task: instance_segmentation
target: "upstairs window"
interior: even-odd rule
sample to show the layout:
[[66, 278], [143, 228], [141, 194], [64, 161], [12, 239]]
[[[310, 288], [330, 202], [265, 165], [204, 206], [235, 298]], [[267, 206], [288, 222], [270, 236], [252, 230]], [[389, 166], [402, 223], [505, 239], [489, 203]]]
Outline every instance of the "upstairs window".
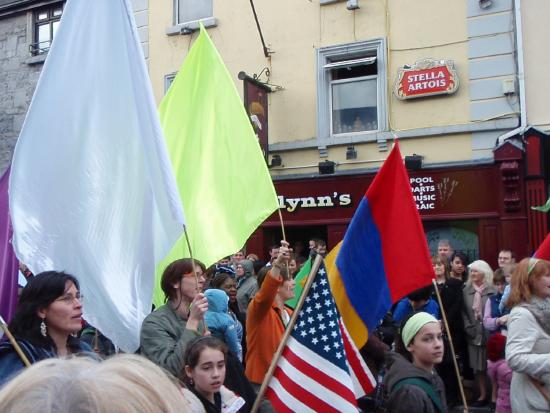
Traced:
[[49, 49], [58, 29], [63, 11], [63, 4], [57, 4], [35, 11], [33, 16], [34, 34], [34, 41], [30, 46], [30, 51], [32, 55], [37, 55], [46, 53]]
[[331, 130], [332, 135], [347, 133], [374, 131], [378, 130], [377, 64], [375, 56], [359, 56], [353, 59], [332, 59], [325, 65], [325, 69], [329, 71], [330, 82]]
[[386, 110], [387, 92], [385, 39], [376, 39], [366, 41], [322, 48], [317, 50], [317, 83], [318, 99], [317, 104], [318, 122], [317, 127], [319, 139], [327, 144], [338, 143], [338, 138], [353, 135], [364, 135], [364, 137], [353, 137], [359, 141], [367, 141], [376, 139], [374, 132], [387, 130], [387, 117]]
[[213, 0], [175, 0], [174, 5], [175, 24], [181, 24], [199, 20], [209, 18], [213, 16]]

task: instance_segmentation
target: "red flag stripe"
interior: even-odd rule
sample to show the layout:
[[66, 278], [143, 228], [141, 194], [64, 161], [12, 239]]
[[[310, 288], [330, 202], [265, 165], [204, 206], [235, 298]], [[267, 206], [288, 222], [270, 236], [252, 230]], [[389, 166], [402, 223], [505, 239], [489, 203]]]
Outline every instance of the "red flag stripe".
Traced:
[[269, 388], [268, 388], [266, 392], [266, 397], [268, 398], [272, 405], [274, 409], [277, 413], [294, 413], [294, 410], [288, 408], [286, 404], [281, 401], [277, 394], [273, 389]]
[[290, 347], [286, 347], [283, 353], [283, 357], [285, 357], [289, 363], [302, 372], [307, 372], [307, 375], [319, 383], [323, 383], [323, 386], [329, 388], [335, 393], [339, 395], [344, 399], [356, 405], [356, 400], [352, 389], [324, 373], [311, 364], [307, 362], [293, 352]]
[[[357, 405], [341, 397], [341, 395], [336, 393], [330, 388], [325, 386], [324, 383], [319, 383], [305, 372], [299, 370], [289, 362], [286, 358], [282, 357], [278, 365], [283, 372], [295, 383], [299, 383], [301, 387], [308, 390], [312, 394], [321, 399], [326, 403], [336, 409], [342, 412], [350, 411], [355, 413], [357, 409]], [[348, 375], [344, 377], [349, 383], [350, 391], [352, 387], [352, 383]], [[340, 375], [336, 375], [335, 379], [338, 381], [343, 377]]]
[[361, 386], [366, 394], [370, 393], [376, 386], [376, 382], [367, 367], [354, 344], [353, 344], [345, 327], [340, 318], [339, 324], [341, 329], [346, 355], [351, 368]]
[[334, 408], [321, 399], [302, 387], [301, 385], [290, 378], [286, 374], [281, 368], [277, 367], [275, 375], [287, 392], [314, 410], [329, 413], [333, 412], [335, 413], [339, 413], [339, 410]]

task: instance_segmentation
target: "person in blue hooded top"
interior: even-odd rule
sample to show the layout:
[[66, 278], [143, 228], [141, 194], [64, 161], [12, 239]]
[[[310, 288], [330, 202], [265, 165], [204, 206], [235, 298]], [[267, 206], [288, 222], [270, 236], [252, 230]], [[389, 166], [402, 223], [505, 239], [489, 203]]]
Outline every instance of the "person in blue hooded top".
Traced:
[[237, 357], [242, 363], [242, 349], [241, 342], [238, 336], [237, 325], [236, 320], [229, 315], [228, 308], [229, 297], [225, 291], [216, 289], [210, 289], [205, 292], [205, 296], [208, 301], [208, 310], [205, 314], [204, 318], [209, 330], [211, 331], [212, 335], [222, 340]]
[[431, 297], [433, 287], [431, 285], [415, 290], [398, 302], [393, 313], [394, 322], [400, 323], [409, 315], [415, 312], [420, 312], [420, 311], [428, 313], [434, 316], [435, 318], [440, 319], [440, 312], [439, 305]]

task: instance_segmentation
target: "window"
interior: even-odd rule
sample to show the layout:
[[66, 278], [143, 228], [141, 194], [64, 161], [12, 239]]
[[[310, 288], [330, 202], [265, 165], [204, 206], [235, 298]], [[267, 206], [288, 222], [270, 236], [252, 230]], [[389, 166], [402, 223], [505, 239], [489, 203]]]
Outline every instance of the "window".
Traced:
[[59, 26], [63, 10], [63, 4], [57, 4], [44, 9], [40, 9], [34, 12], [33, 20], [34, 32], [34, 41], [30, 46], [30, 51], [32, 55], [37, 55], [46, 53], [49, 49]]
[[318, 136], [322, 139], [335, 138], [351, 135], [365, 135], [368, 141], [368, 133], [387, 130], [386, 111], [386, 100], [385, 47], [384, 40], [378, 40], [323, 48], [318, 50]]
[[176, 25], [208, 18], [213, 16], [213, 0], [174, 0], [174, 11], [175, 23]]

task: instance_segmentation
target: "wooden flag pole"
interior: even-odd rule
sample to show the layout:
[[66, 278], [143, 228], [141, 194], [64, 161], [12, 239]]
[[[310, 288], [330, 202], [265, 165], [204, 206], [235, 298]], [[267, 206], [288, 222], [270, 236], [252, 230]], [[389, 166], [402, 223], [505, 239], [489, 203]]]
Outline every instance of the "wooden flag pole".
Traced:
[[194, 260], [192, 251], [188, 234], [187, 229], [185, 225], [183, 225], [184, 233], [189, 253], [191, 262], [192, 263], [193, 273], [195, 277], [197, 287], [197, 292], [200, 292], [198, 291], [199, 279], [196, 270], [195, 260]]
[[465, 413], [469, 412], [466, 399], [462, 382], [459, 370], [451, 334], [448, 324], [446, 314], [441, 298], [437, 284], [436, 280], [432, 278], [432, 282], [440, 308], [442, 317], [444, 324], [448, 337], [449, 345], [451, 352], [453, 363], [460, 391]]
[[[186, 225], [183, 225], [184, 233], [189, 253], [194, 275], [195, 277], [196, 285], [196, 289], [197, 293], [200, 293], [199, 288], [199, 278], [196, 270], [196, 266], [191, 247]], [[203, 317], [202, 319], [202, 323], [204, 327], [204, 333], [207, 333], [209, 331], [206, 323]]]
[[[286, 237], [285, 230], [281, 209], [278, 209], [279, 218], [281, 226], [282, 232], [282, 236], [284, 241], [287, 241]], [[289, 274], [290, 276], [288, 262], [285, 262], [284, 266]]]
[[274, 373], [274, 371], [289, 338], [311, 286], [314, 280], [322, 260], [321, 256], [317, 255], [311, 269], [299, 300], [294, 310], [278, 348], [272, 359], [270, 366], [263, 381], [260, 389], [251, 410], [251, 413], [255, 413], [258, 411], [259, 407], [269, 383]]
[[7, 325], [2, 317], [0, 315], [0, 324], [3, 330], [4, 331], [15, 350], [23, 362], [23, 364], [28, 368], [31, 364], [14, 337], [10, 331], [9, 330]]
[[282, 234], [283, 240], [287, 241], [285, 231], [283, 220], [282, 214], [280, 209], [278, 209], [278, 212], [281, 226], [282, 232]]

